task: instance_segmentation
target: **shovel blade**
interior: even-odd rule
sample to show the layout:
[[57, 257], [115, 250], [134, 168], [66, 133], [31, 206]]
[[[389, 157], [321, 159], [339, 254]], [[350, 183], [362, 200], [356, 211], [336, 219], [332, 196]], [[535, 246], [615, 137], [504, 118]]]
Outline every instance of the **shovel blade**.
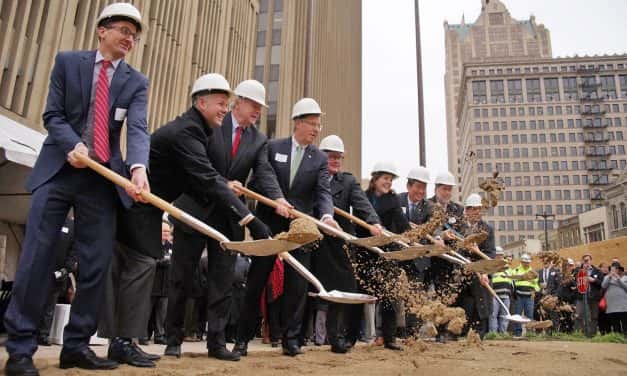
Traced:
[[283, 252], [288, 252], [302, 246], [302, 244], [291, 242], [285, 240], [267, 239], [261, 239], [263, 240], [247, 241], [223, 242], [222, 246], [226, 249], [239, 252], [248, 256], [269, 256], [276, 255]]
[[518, 323], [527, 323], [531, 322], [531, 320], [518, 314], [510, 315], [512, 314], [509, 315], [507, 315], [504, 317], [510, 321], [512, 321]]
[[408, 242], [409, 240], [399, 235], [393, 235], [389, 236], [385, 235], [381, 235], [379, 236], [375, 236], [363, 238], [356, 238], [348, 241], [351, 243], [363, 247], [378, 247], [386, 245], [396, 241], [401, 241]]
[[446, 253], [447, 249], [438, 245], [432, 244], [433, 245], [418, 246], [414, 246], [408, 247], [398, 251], [389, 252], [385, 252], [382, 256], [386, 259], [391, 260], [403, 261], [412, 260], [416, 258], [423, 257], [431, 257], [441, 255]]
[[326, 292], [326, 290], [315, 295], [325, 300], [337, 303], [346, 304], [357, 304], [372, 303], [376, 302], [377, 298], [376, 297], [364, 294], [343, 292], [336, 290]]

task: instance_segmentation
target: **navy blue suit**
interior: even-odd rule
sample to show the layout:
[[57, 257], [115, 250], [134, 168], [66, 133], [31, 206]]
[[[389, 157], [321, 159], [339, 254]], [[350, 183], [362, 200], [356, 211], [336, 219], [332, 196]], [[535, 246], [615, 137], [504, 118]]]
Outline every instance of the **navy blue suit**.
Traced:
[[[9, 336], [6, 346], [10, 355], [32, 355], [37, 349], [36, 335], [37, 324], [42, 316], [46, 295], [50, 287], [48, 279], [42, 277], [53, 273], [55, 253], [54, 245], [69, 210], [73, 207], [75, 219], [75, 240], [74, 249], [79, 265], [76, 297], [71, 308], [70, 320], [64, 331], [64, 348], [70, 352], [83, 349], [96, 329], [104, 279], [112, 255], [116, 223], [115, 214], [120, 201], [127, 207], [132, 201], [121, 189], [116, 191], [114, 185], [90, 170], [74, 168], [66, 162], [67, 154], [79, 143], [87, 125], [97, 51], [73, 51], [58, 53], [51, 75], [48, 98], [43, 118], [48, 134], [26, 187], [33, 195], [26, 227], [26, 232], [13, 287], [13, 296], [5, 318], [5, 323]], [[112, 77], [109, 90], [109, 120], [110, 168], [123, 175], [129, 176], [128, 166], [135, 164], [148, 165], [149, 137], [146, 128], [147, 78], [121, 60]], [[122, 159], [119, 143], [124, 111], [127, 119], [127, 166]]]
[[[268, 141], [268, 153], [269, 161], [275, 172], [283, 195], [296, 209], [312, 216], [316, 213], [333, 215], [333, 202], [330, 190], [330, 177], [328, 173], [327, 156], [313, 145], [307, 146], [291, 187], [289, 183], [291, 161], [292, 137]], [[237, 342], [247, 342], [253, 338], [258, 319], [260, 298], [274, 264], [274, 257], [253, 257], [247, 283], [246, 299], [239, 322], [237, 337]], [[285, 327], [282, 343], [284, 347], [297, 345], [297, 336], [299, 335], [306, 302], [308, 283], [290, 266], [286, 263], [284, 279], [285, 286], [282, 311], [282, 322]], [[288, 230], [289, 220], [277, 215], [272, 208], [259, 203], [257, 213], [259, 218], [270, 227], [274, 234]], [[311, 264], [311, 253], [298, 248], [290, 253], [307, 268]], [[255, 179], [250, 184], [263, 193], [260, 182]]]

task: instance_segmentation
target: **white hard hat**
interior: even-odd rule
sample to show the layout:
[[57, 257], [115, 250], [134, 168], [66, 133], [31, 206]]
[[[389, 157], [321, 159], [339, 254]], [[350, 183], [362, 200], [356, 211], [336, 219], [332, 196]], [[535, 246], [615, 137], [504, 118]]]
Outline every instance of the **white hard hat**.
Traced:
[[332, 151], [344, 153], [345, 152], [343, 140], [339, 136], [335, 135], [330, 135], [322, 139], [320, 143], [319, 149], [323, 151]]
[[385, 161], [383, 162], [379, 162], [374, 165], [372, 172], [372, 174], [379, 173], [387, 173], [393, 175], [394, 177], [398, 177], [398, 170], [396, 166], [393, 162]]
[[324, 114], [321, 110], [320, 106], [314, 99], [310, 98], [303, 98], [294, 104], [292, 112], [292, 119], [305, 115], [313, 114], [318, 115], [322, 115]]
[[495, 249], [495, 254], [498, 255], [504, 255], [504, 251], [502, 247], [498, 246], [496, 246]]
[[129, 3], [114, 3], [105, 7], [100, 14], [97, 19], [96, 24], [99, 25], [103, 21], [109, 18], [116, 17], [124, 17], [134, 21], [140, 32], [144, 27], [142, 20], [141, 15], [139, 11], [136, 7]]
[[407, 178], [410, 179], [419, 181], [425, 183], [430, 183], [430, 174], [428, 169], [422, 166], [417, 166], [419, 167], [412, 168], [408, 173]]
[[227, 80], [221, 75], [216, 73], [210, 73], [204, 75], [200, 77], [195, 81], [191, 92], [191, 96], [199, 92], [206, 91], [210, 91], [217, 90], [226, 92], [231, 94], [231, 89], [229, 84]]
[[238, 84], [234, 91], [234, 94], [240, 97], [246, 98], [251, 100], [265, 107], [268, 107], [265, 102], [265, 98], [266, 92], [265, 87], [259, 81], [255, 80], [245, 80]]
[[523, 254], [520, 259], [521, 259], [522, 262], [531, 262], [531, 257], [527, 254]]
[[457, 186], [456, 181], [454, 176], [449, 172], [441, 172], [443, 173], [439, 173], [436, 177], [435, 182], [436, 185], [441, 184], [451, 186]]
[[465, 207], [481, 207], [482, 205], [482, 199], [480, 195], [476, 193], [472, 193], [466, 198], [465, 203]]
[[567, 260], [567, 264], [570, 265], [575, 265], [575, 261], [571, 258], [568, 258]]

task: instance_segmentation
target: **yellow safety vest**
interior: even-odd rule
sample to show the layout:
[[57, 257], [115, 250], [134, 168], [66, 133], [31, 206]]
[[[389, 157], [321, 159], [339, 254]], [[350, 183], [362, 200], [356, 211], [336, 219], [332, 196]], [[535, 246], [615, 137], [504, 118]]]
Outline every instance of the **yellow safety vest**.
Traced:
[[[523, 296], [531, 296], [533, 292], [539, 292], [540, 288], [538, 283], [538, 279], [537, 277], [531, 281], [517, 280], [514, 282], [517, 294]], [[532, 267], [525, 268], [521, 265], [514, 269], [512, 275], [522, 275], [532, 270]]]

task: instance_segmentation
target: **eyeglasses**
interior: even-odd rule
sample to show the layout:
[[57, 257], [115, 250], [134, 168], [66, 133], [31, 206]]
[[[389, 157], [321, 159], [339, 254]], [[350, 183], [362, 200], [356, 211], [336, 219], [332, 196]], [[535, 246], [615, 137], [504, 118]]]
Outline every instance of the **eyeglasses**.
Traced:
[[343, 160], [344, 158], [344, 156], [338, 155], [332, 155], [328, 154], [328, 159], [331, 160]]
[[319, 123], [318, 123], [308, 120], [301, 120], [305, 123], [315, 128], [320, 131], [321, 129], [322, 131], [323, 125]]
[[121, 33], [125, 38], [131, 37], [132, 39], [135, 43], [139, 42], [141, 38], [138, 35], [138, 33], [134, 32], [127, 27], [125, 26], [110, 26], [106, 28], [109, 29], [114, 29]]

